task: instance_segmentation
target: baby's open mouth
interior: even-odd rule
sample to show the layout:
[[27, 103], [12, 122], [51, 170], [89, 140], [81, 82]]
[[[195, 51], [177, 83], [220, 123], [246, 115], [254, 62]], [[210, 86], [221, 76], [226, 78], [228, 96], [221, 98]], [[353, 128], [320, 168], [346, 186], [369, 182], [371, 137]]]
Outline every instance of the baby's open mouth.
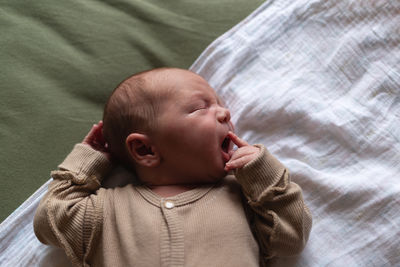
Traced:
[[221, 147], [224, 152], [227, 153], [229, 152], [229, 149], [231, 140], [227, 135], [223, 141]]

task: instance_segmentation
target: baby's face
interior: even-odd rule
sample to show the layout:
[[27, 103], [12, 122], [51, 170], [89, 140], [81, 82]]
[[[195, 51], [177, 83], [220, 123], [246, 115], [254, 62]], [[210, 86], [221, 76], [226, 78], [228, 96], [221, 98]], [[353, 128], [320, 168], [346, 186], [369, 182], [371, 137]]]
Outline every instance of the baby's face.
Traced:
[[187, 71], [177, 71], [178, 72], [169, 82], [168, 86], [171, 91], [170, 97], [163, 103], [161, 114], [158, 121], [159, 127], [156, 140], [163, 162], [179, 181], [170, 181], [172, 182], [183, 183], [214, 182], [226, 175], [224, 168], [225, 164], [230, 158], [229, 153], [232, 149], [233, 145], [231, 141], [227, 138], [228, 131], [233, 131], [233, 125], [230, 120], [230, 112], [223, 105], [215, 92], [204, 79], [199, 76]]

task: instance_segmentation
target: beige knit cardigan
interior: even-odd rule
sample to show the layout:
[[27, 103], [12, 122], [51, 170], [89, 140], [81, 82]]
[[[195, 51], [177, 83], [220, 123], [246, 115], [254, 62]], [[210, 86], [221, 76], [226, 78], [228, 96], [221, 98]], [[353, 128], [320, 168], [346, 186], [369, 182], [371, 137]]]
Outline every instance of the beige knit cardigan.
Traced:
[[84, 144], [77, 144], [57, 170], [52, 172], [53, 179], [45, 196], [41, 201], [34, 219], [34, 230], [41, 243], [56, 245], [64, 249], [69, 259], [75, 266], [147, 266], [151, 267], [160, 266], [256, 266], [265, 265], [269, 259], [275, 256], [289, 256], [299, 253], [304, 248], [311, 228], [311, 215], [304, 203], [300, 186], [290, 181], [288, 170], [262, 146], [258, 157], [233, 175], [229, 175], [215, 185], [205, 185], [172, 197], [162, 198], [145, 186], [128, 185], [111, 189], [102, 188], [100, 182], [111, 167], [110, 163], [104, 155]]

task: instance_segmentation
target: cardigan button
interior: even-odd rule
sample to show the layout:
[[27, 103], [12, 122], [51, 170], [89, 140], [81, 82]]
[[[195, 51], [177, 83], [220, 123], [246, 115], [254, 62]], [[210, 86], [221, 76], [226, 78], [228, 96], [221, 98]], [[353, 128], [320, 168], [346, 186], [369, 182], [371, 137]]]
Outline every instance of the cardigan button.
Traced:
[[164, 207], [168, 209], [171, 209], [175, 207], [174, 203], [171, 201], [165, 201], [164, 203]]

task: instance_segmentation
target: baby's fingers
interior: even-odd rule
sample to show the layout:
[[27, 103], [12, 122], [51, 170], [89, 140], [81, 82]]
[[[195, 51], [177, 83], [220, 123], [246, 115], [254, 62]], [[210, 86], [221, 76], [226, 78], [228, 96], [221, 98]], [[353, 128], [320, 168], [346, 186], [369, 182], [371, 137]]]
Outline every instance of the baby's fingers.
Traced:
[[230, 161], [226, 163], [225, 167], [225, 171], [231, 171], [229, 170], [239, 169], [241, 168], [254, 158], [255, 157], [251, 154], [244, 156]]
[[230, 130], [228, 134], [233, 143], [239, 147], [239, 148], [244, 146], [248, 146], [249, 144], [245, 141], [240, 138], [235, 134], [232, 132]]
[[97, 141], [97, 142], [101, 143], [105, 143], [105, 140], [104, 139], [102, 130], [103, 126], [103, 122], [101, 120], [97, 125], [96, 131], [94, 133], [95, 138]]
[[98, 125], [94, 124], [86, 136], [84, 137], [83, 142], [84, 143], [90, 144], [94, 138], [94, 135], [96, 131], [97, 126]]
[[102, 122], [101, 120], [98, 124], [94, 124], [89, 132], [85, 137], [82, 142], [91, 145], [93, 145], [94, 142], [98, 142], [99, 136], [100, 134], [102, 139], [102, 133], [101, 135], [102, 127]]

